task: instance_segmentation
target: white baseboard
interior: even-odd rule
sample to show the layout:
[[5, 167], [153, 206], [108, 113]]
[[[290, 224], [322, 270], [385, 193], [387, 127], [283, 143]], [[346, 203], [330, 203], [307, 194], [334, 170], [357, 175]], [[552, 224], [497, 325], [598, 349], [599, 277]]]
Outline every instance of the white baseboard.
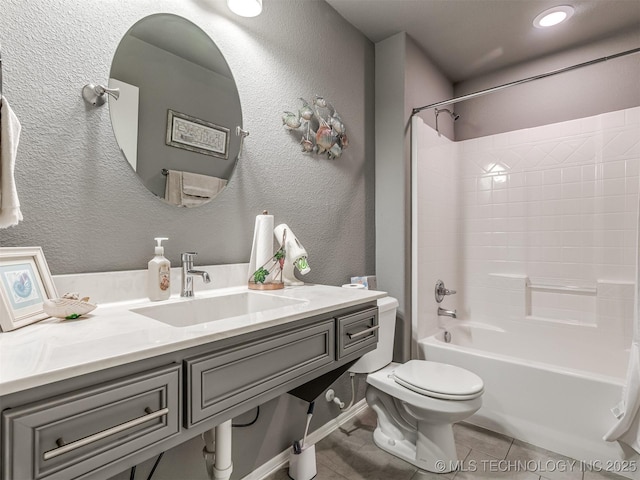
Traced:
[[[318, 429], [310, 433], [307, 438], [307, 442], [314, 444], [318, 442], [347, 422], [367, 407], [366, 400], [362, 399], [347, 411], [341, 414]], [[280, 469], [288, 462], [291, 448], [287, 449], [274, 457], [246, 476], [241, 480], [262, 480]]]

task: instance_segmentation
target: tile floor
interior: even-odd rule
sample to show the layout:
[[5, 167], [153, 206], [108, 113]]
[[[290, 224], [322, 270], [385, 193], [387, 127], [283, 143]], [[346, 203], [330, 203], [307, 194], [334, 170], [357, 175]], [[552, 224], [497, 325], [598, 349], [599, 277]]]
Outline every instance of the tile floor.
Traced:
[[[458, 424], [453, 427], [459, 459], [464, 461], [462, 470], [446, 474], [436, 474], [419, 470], [414, 466], [387, 453], [375, 446], [372, 437], [376, 424], [375, 413], [367, 408], [352, 420], [316, 444], [318, 473], [315, 480], [477, 480], [481, 479], [500, 480], [598, 480], [624, 479], [613, 474], [582, 471], [577, 461], [572, 470], [569, 466], [571, 459], [517, 440], [467, 424]], [[264, 480], [289, 480], [286, 466]], [[508, 465], [518, 464], [524, 466], [520, 472]], [[566, 466], [565, 471], [560, 471], [562, 466]], [[541, 465], [544, 472], [536, 467]]]

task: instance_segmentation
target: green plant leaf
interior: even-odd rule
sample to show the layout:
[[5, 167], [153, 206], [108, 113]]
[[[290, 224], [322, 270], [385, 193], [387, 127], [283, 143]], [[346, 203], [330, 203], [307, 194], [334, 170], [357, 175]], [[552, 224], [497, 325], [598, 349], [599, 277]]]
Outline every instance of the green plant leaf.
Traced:
[[260, 267], [254, 274], [254, 282], [257, 283], [264, 283], [266, 279], [270, 272], [263, 267]]

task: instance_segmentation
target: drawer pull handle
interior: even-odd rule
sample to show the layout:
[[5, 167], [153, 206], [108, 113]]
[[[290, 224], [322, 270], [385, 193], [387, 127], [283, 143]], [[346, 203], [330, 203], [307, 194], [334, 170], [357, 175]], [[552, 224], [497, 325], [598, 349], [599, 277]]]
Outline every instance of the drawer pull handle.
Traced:
[[[68, 444], [65, 444], [62, 438], [55, 440], [59, 447], [44, 453], [43, 456], [44, 460], [48, 460], [103, 439], [105, 438], [141, 424], [168, 414], [170, 409], [165, 408], [154, 412], [152, 412], [119, 425], [110, 428], [78, 440]], [[145, 409], [147, 412], [149, 409]]]
[[375, 331], [379, 328], [379, 325], [375, 325], [371, 327], [362, 331], [355, 333], [347, 333], [349, 339], [355, 339], [366, 335]]

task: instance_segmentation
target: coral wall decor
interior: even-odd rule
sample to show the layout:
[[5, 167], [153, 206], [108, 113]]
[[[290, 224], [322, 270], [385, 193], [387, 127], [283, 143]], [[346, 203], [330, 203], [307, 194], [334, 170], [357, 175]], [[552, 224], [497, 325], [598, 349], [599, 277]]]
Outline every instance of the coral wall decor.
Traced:
[[321, 96], [316, 95], [310, 105], [305, 99], [300, 98], [302, 105], [296, 112], [284, 111], [282, 118], [284, 127], [290, 131], [299, 133], [301, 137], [302, 152], [322, 155], [326, 153], [329, 159], [339, 158], [348, 145], [348, 140], [345, 127], [335, 108]]

